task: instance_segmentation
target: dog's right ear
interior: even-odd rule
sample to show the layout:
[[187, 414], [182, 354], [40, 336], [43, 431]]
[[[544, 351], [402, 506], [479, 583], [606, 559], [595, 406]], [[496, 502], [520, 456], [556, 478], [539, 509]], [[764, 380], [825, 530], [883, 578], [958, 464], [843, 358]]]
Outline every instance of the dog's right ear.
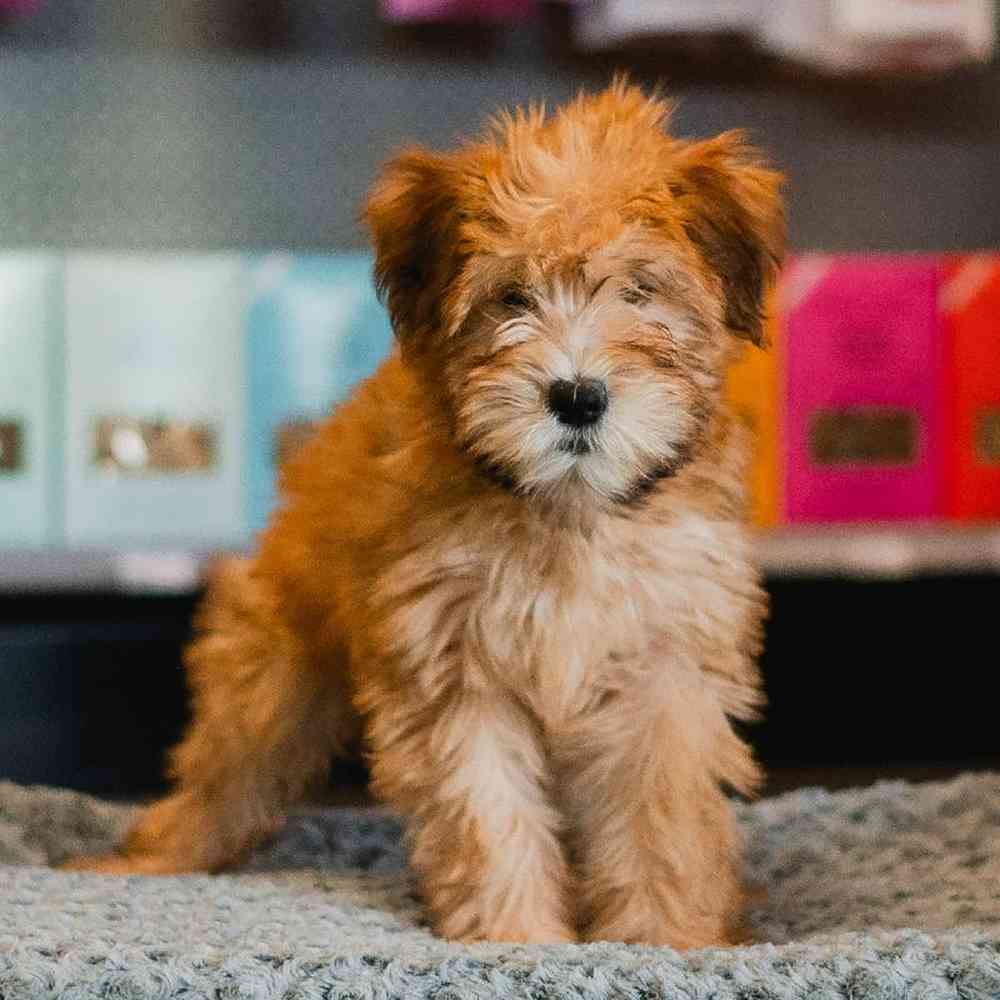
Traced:
[[386, 302], [397, 337], [402, 341], [419, 332], [435, 328], [441, 324], [440, 305], [450, 277], [454, 273], [458, 218], [456, 175], [451, 157], [412, 147], [402, 152], [387, 163], [370, 192], [363, 213], [363, 220], [372, 234], [375, 253], [375, 284], [380, 296]]
[[678, 159], [677, 174], [671, 187], [684, 214], [684, 229], [707, 263], [720, 277], [725, 301], [725, 321], [731, 332], [762, 347], [765, 342], [765, 301], [776, 280], [784, 254], [785, 220], [781, 192], [783, 177], [763, 163], [758, 153], [748, 144], [740, 132], [733, 131], [702, 142], [685, 144]]

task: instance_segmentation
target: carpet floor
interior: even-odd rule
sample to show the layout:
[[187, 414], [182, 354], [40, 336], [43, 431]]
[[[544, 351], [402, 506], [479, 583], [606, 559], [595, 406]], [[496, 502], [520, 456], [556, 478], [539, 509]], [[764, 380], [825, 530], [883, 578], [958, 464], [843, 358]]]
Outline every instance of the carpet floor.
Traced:
[[865, 789], [834, 792], [805, 789], [738, 808], [747, 841], [748, 875], [767, 892], [751, 917], [758, 945], [687, 953], [609, 943], [546, 946], [460, 945], [439, 941], [423, 925], [395, 818], [381, 810], [337, 808], [296, 813], [278, 840], [259, 850], [241, 871], [215, 877], [119, 878], [54, 871], [49, 866], [70, 854], [110, 848], [129, 819], [129, 809], [72, 792], [0, 783], [0, 999], [183, 998], [473, 1000], [503, 998], [574, 1000], [792, 1000], [891, 1000], [1000, 999], [1000, 774], [971, 775], [929, 784], [883, 783]]

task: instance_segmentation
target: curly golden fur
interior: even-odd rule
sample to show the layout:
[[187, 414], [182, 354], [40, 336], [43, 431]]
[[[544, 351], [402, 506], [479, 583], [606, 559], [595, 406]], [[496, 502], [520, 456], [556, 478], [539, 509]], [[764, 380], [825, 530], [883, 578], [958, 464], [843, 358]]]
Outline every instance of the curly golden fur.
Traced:
[[[188, 659], [195, 720], [173, 756], [174, 792], [142, 814], [118, 856], [80, 862], [104, 871], [172, 872], [223, 869], [269, 832], [333, 754], [364, 742], [376, 793], [407, 819], [412, 859], [435, 930], [448, 938], [514, 941], [618, 940], [689, 948], [733, 941], [740, 925], [739, 844], [725, 789], [752, 793], [760, 771], [730, 721], [751, 719], [761, 704], [755, 661], [766, 607], [743, 524], [746, 444], [720, 393], [726, 372], [746, 340], [762, 343], [762, 304], [783, 252], [780, 182], [737, 132], [693, 142], [668, 135], [669, 104], [619, 81], [598, 96], [582, 96], [551, 116], [536, 109], [500, 117], [481, 139], [446, 155], [412, 148], [387, 163], [364, 210], [376, 251], [376, 278], [393, 318], [399, 348], [282, 471], [283, 502], [252, 559], [230, 563], [213, 582]], [[580, 381], [594, 387], [589, 412], [578, 409]]]

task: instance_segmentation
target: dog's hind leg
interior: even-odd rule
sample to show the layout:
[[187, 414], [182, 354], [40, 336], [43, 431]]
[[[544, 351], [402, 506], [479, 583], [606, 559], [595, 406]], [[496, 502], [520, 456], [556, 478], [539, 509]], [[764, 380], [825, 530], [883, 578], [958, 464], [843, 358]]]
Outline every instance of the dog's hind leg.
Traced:
[[351, 738], [358, 724], [346, 694], [344, 665], [333, 651], [320, 662], [284, 622], [268, 582], [255, 576], [250, 561], [230, 560], [214, 578], [200, 616], [199, 635], [187, 652], [186, 662], [192, 695], [193, 721], [170, 757], [174, 791], [141, 813], [117, 855], [72, 860], [67, 867], [110, 872], [165, 873], [221, 869], [233, 863], [281, 824], [285, 810], [329, 764], [331, 756]]

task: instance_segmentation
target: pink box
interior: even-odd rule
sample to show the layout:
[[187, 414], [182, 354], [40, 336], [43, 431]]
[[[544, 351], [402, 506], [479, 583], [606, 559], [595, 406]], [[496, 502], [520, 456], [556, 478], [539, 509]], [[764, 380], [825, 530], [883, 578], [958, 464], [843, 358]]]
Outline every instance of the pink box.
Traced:
[[16, 15], [26, 14], [31, 12], [41, 5], [42, 0], [0, 0], [0, 13], [10, 13]]
[[835, 257], [811, 255], [795, 258], [787, 269], [781, 308], [785, 318], [787, 359], [786, 508], [789, 522], [927, 519], [941, 511], [942, 407], [938, 390], [945, 355], [936, 307], [941, 268], [937, 257]]
[[498, 23], [525, 19], [535, 12], [536, 0], [382, 0], [382, 15], [388, 20], [400, 23], [431, 21], [457, 21]]

